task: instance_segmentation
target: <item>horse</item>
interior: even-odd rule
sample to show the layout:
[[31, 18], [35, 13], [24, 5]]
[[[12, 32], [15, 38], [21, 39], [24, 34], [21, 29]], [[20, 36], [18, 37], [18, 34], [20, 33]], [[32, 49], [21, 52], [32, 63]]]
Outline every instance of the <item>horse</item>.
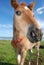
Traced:
[[[37, 41], [35, 41], [35, 39], [34, 40], [35, 42], [32, 42], [30, 41], [30, 38], [27, 37], [31, 35], [28, 35], [28, 33], [30, 33], [30, 27], [32, 27], [31, 29], [32, 31], [33, 25], [37, 29], [39, 30], [38, 39], [40, 37], [41, 29], [40, 26], [37, 21], [35, 20], [35, 18], [34, 18], [33, 8], [34, 8], [35, 2], [32, 2], [30, 4], [26, 6], [25, 2], [21, 2], [19, 5], [17, 0], [11, 0], [11, 5], [14, 8], [14, 17], [13, 17], [13, 39], [12, 39], [12, 43], [11, 43], [14, 49], [15, 49], [15, 52], [16, 52], [17, 61], [18, 65], [24, 65], [25, 59], [26, 58], [27, 51], [30, 50], [30, 58], [29, 58], [29, 65], [31, 65], [31, 53], [32, 53], [32, 49], [33, 49], [33, 47], [35, 46], [36, 50], [37, 50], [37, 65], [38, 65], [38, 58], [39, 58], [39, 47], [40, 47], [40, 40]], [[32, 38], [35, 38], [33, 36], [35, 36], [34, 33], [31, 34], [33, 35]], [[35, 30], [35, 29], [34, 29]], [[35, 32], [36, 32], [36, 31]]]

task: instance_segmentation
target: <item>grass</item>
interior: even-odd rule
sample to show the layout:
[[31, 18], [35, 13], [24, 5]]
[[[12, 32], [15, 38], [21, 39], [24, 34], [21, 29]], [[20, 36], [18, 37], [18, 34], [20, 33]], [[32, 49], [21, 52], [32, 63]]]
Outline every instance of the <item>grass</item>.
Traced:
[[[13, 65], [17, 63], [15, 53], [13, 47], [11, 45], [11, 41], [10, 40], [6, 41], [8, 40], [0, 40], [0, 65], [2, 65], [1, 62], [4, 63], [9, 63], [7, 64], [2, 64], [5, 65], [9, 65], [13, 64]], [[40, 53], [42, 61], [43, 61], [42, 64], [43, 65], [44, 65], [44, 49], [40, 49]], [[42, 40], [41, 45], [44, 45], [44, 41], [43, 42]], [[29, 57], [29, 53], [27, 53], [27, 59]]]
[[0, 42], [0, 62], [12, 63], [12, 64], [16, 63], [16, 57], [12, 46], [11, 45], [11, 41], [7, 41], [3, 40], [1, 41]]

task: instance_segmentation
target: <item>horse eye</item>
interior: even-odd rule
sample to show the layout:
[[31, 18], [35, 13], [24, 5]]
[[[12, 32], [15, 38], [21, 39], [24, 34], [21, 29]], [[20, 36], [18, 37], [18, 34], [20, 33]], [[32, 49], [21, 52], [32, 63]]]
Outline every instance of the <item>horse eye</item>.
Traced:
[[16, 11], [17, 16], [18, 15], [21, 15], [21, 11]]

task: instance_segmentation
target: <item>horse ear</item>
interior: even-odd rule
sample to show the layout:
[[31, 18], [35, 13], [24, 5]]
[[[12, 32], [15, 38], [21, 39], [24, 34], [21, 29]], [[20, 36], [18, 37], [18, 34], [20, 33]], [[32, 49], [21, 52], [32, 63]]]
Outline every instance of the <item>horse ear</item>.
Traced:
[[11, 5], [15, 10], [18, 6], [18, 4], [17, 0], [11, 0]]
[[35, 3], [33, 2], [31, 2], [28, 6], [29, 9], [32, 10], [33, 10], [34, 6]]
[[19, 5], [23, 6], [27, 5], [23, 2]]

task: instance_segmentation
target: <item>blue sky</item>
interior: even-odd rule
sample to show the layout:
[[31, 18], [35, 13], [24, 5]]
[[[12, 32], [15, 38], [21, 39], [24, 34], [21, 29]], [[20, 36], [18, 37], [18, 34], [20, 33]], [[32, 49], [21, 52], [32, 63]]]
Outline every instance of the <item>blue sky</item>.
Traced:
[[[10, 0], [0, 0], [0, 37], [12, 37], [12, 29], [13, 19], [14, 11], [10, 4]], [[35, 5], [33, 11], [34, 11], [34, 15], [36, 19], [40, 25], [43, 31], [44, 34], [44, 0], [35, 0]], [[27, 5], [32, 1], [34, 0], [24, 0], [24, 1], [26, 4]], [[19, 4], [22, 0], [18, 0]]]

